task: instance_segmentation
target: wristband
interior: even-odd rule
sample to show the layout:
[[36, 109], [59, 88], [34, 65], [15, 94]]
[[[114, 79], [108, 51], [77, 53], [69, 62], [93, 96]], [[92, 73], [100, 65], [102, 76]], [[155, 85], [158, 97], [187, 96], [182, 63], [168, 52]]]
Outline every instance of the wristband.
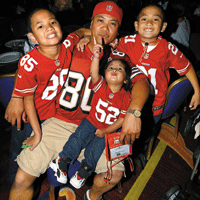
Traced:
[[24, 99], [24, 97], [12, 96], [11, 97], [11, 98], [15, 98]]

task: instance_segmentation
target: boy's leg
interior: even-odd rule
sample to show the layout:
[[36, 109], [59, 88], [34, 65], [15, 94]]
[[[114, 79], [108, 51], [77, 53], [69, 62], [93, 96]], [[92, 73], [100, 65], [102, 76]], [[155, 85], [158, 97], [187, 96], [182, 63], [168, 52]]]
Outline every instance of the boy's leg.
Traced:
[[87, 119], [84, 119], [77, 128], [75, 132], [72, 134], [70, 136], [68, 140], [64, 146], [62, 152], [58, 155], [62, 158], [70, 158], [72, 161], [73, 162], [76, 160], [80, 153], [81, 149], [85, 148], [90, 142], [93, 138], [94, 137], [94, 133], [96, 129]]
[[[42, 125], [43, 136], [41, 141], [36, 148], [32, 152], [28, 149], [24, 149], [17, 158], [17, 161], [20, 167], [20, 172], [17, 172], [17, 176], [14, 183], [10, 194], [11, 198], [9, 199], [13, 199], [16, 195], [14, 197], [14, 192], [20, 192], [24, 189], [27, 193], [23, 195], [28, 196], [26, 197], [32, 196], [33, 191], [32, 187], [32, 183], [35, 178], [40, 176], [40, 174], [44, 173], [48, 167], [50, 161], [56, 158], [67, 140], [68, 140], [69, 136], [74, 132], [77, 127], [77, 125], [69, 123], [53, 118], [52, 118], [45, 121]], [[24, 198], [25, 200], [30, 199], [28, 198]]]
[[77, 158], [82, 148], [87, 145], [94, 136], [94, 131], [97, 129], [86, 119], [84, 119], [73, 134], [71, 134], [68, 140], [65, 144], [62, 151], [60, 153], [58, 157], [50, 163], [50, 168], [52, 168], [54, 175], [58, 182], [63, 183], [63, 184], [67, 183], [67, 173], [70, 162], [72, 162], [73, 163]]
[[23, 150], [17, 158], [17, 162], [21, 169], [31, 175], [38, 177], [43, 173], [45, 172], [49, 165], [50, 161], [56, 158], [69, 137], [75, 130], [77, 126], [77, 125], [69, 123], [66, 122], [55, 118], [53, 118], [46, 120], [42, 125], [42, 133], [43, 131], [42, 139], [35, 149], [31, 152], [29, 148]]
[[9, 196], [9, 200], [31, 200], [33, 195], [33, 184], [36, 178], [36, 177], [30, 175], [25, 172], [20, 168], [18, 168], [14, 183], [13, 184], [11, 188], [10, 194]]
[[105, 149], [105, 140], [104, 136], [103, 138], [101, 138], [95, 135], [94, 136], [90, 142], [86, 147], [84, 153], [84, 157], [86, 158], [82, 160], [82, 163], [86, 163], [92, 168], [91, 171], [87, 171], [91, 174], [95, 169], [98, 161], [102, 154], [104, 149]]
[[92, 133], [93, 134], [93, 138], [92, 139], [88, 144], [85, 149], [84, 154], [85, 159], [82, 160], [81, 165], [75, 175], [70, 179], [70, 183], [76, 188], [79, 189], [84, 184], [86, 180], [92, 173], [95, 169], [97, 163], [105, 147], [105, 138], [102, 138], [98, 137]]

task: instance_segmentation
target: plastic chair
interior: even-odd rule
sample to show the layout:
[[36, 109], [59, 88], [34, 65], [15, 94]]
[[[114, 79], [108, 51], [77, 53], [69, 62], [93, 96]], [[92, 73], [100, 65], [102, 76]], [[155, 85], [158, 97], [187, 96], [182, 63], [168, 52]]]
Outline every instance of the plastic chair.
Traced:
[[[177, 111], [181, 106], [184, 102], [190, 93], [193, 89], [193, 88], [190, 82], [187, 78], [188, 77], [181, 77], [173, 82], [169, 87], [167, 92], [165, 105], [164, 110], [162, 117], [162, 120], [166, 119], [175, 115], [176, 117], [175, 127], [174, 134], [174, 138], [171, 139], [176, 139], [178, 138], [178, 134], [179, 116], [177, 112]], [[147, 153], [147, 158], [145, 159], [149, 160], [151, 155], [151, 153], [155, 138], [156, 138], [157, 134], [154, 134], [151, 139], [149, 143]]]
[[0, 75], [0, 101], [4, 106], [6, 108], [10, 100], [14, 85], [14, 80], [15, 74], [2, 74], [4, 75]]

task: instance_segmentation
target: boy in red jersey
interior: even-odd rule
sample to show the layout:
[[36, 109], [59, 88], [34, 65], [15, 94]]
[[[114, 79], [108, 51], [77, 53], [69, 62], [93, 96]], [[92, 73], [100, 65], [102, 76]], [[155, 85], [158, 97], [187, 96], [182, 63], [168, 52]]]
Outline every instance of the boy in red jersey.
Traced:
[[[63, 43], [61, 43], [62, 35], [61, 29], [59, 24], [52, 13], [45, 9], [36, 9], [29, 14], [27, 21], [29, 36], [34, 43], [39, 43], [39, 45], [20, 59], [19, 68], [16, 73], [17, 86], [13, 91], [11, 99], [7, 108], [5, 116], [8, 121], [12, 123], [12, 132], [10, 152], [9, 177], [9, 181], [13, 182], [18, 166], [16, 161], [14, 161], [21, 151], [22, 150], [21, 145], [26, 143], [32, 151], [39, 142], [41, 138], [41, 133], [40, 124], [45, 120], [55, 115], [56, 111], [55, 102], [55, 98], [61, 87], [62, 81], [59, 77], [60, 72], [62, 74], [63, 70], [69, 66], [72, 50], [78, 41], [83, 35], [83, 29], [80, 29], [69, 35]], [[25, 116], [22, 121], [24, 121], [22, 130], [20, 130], [21, 118], [17, 123], [17, 127], [15, 127], [15, 121], [9, 119], [11, 118], [7, 115], [8, 109], [15, 114], [18, 110], [22, 111], [24, 107], [24, 102], [26, 102], [26, 108], [28, 115], [28, 122]], [[35, 134], [30, 137], [30, 136], [34, 127]], [[59, 80], [61, 81], [59, 85]]]
[[62, 84], [63, 84], [60, 79], [60, 72], [62, 75], [62, 70], [67, 69], [70, 64], [71, 58], [71, 53], [82, 35], [80, 30], [75, 33], [70, 34], [61, 45], [62, 36], [62, 32], [59, 24], [54, 15], [50, 11], [43, 9], [35, 9], [30, 15], [28, 19], [29, 25], [29, 32], [28, 34], [30, 38], [34, 43], [38, 43], [39, 45], [22, 57], [19, 62], [19, 68], [17, 80], [14, 92], [14, 94], [23, 97], [24, 99], [25, 110], [34, 132], [34, 135], [26, 139], [23, 143], [29, 146], [31, 151], [37, 146], [41, 139], [42, 133], [40, 126], [40, 121], [47, 119], [54, 116], [56, 112], [55, 102], [55, 98], [61, 88]]
[[138, 34], [127, 36], [120, 39], [117, 49], [122, 51], [126, 53], [130, 58], [132, 62], [146, 74], [149, 78], [151, 82], [154, 87], [155, 92], [155, 96], [153, 104], [153, 111], [155, 124], [159, 121], [162, 115], [165, 102], [166, 94], [170, 77], [169, 74], [169, 68], [174, 68], [181, 75], [185, 75], [190, 81], [194, 89], [194, 93], [189, 106], [192, 110], [196, 108], [200, 102], [200, 91], [198, 81], [194, 70], [191, 64], [182, 53], [178, 50], [176, 46], [167, 41], [160, 36], [159, 37], [160, 32], [164, 32], [166, 28], [167, 24], [164, 18], [164, 12], [162, 8], [158, 5], [154, 4], [149, 4], [141, 10], [135, 23], [135, 28]]
[[70, 183], [76, 188], [79, 189], [95, 169], [97, 163], [105, 147], [105, 141], [104, 136], [118, 130], [122, 125], [124, 117], [129, 106], [131, 96], [129, 91], [131, 83], [130, 77], [131, 69], [127, 61], [123, 60], [128, 56], [124, 55], [120, 60], [119, 56], [108, 62], [104, 69], [105, 71], [105, 79], [99, 73], [99, 69], [100, 53], [103, 47], [95, 42], [93, 49], [93, 56], [90, 70], [91, 78], [89, 85], [94, 92], [90, 114], [84, 119], [82, 121], [74, 133], [69, 137], [58, 157], [50, 163], [50, 167], [53, 169], [56, 180], [62, 183], [67, 183], [67, 173], [69, 164], [74, 162], [77, 158], [82, 148], [85, 148], [84, 158], [81, 162], [81, 165], [75, 175], [70, 179]]

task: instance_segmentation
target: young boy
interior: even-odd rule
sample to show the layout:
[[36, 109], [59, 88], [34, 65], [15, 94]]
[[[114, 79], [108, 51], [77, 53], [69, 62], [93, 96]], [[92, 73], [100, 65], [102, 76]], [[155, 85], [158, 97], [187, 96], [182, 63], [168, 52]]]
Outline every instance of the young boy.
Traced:
[[41, 139], [42, 133], [40, 126], [40, 121], [41, 121], [54, 116], [56, 111], [55, 106], [55, 97], [59, 92], [64, 82], [63, 71], [69, 67], [71, 60], [71, 53], [74, 47], [83, 35], [83, 29], [69, 35], [63, 43], [61, 43], [62, 37], [62, 32], [59, 24], [54, 15], [49, 11], [45, 9], [36, 9], [29, 15], [28, 20], [29, 36], [32, 41], [39, 44], [39, 45], [22, 57], [19, 62], [19, 70], [14, 94], [21, 96], [24, 100], [25, 110], [34, 132], [34, 134], [22, 143], [28, 145], [31, 151], [37, 146]]
[[104, 138], [105, 134], [109, 134], [119, 129], [122, 125], [123, 119], [129, 106], [130, 100], [130, 87], [131, 81], [130, 79], [131, 69], [128, 63], [123, 59], [115, 58], [109, 62], [105, 67], [105, 81], [99, 73], [99, 67], [100, 53], [103, 45], [96, 44], [96, 41], [94, 37], [93, 57], [90, 70], [91, 78], [90, 83], [90, 87], [94, 92], [90, 114], [84, 119], [73, 134], [69, 138], [69, 139], [64, 146], [62, 151], [56, 159], [50, 163], [50, 167], [53, 169], [55, 176], [60, 183], [67, 183], [67, 171], [70, 163], [75, 161], [80, 153], [81, 149], [85, 148], [85, 159], [81, 160], [81, 165], [75, 175], [70, 179], [70, 183], [76, 188], [79, 189], [95, 169], [97, 163], [105, 147], [105, 140]]
[[163, 8], [156, 4], [149, 4], [142, 9], [139, 13], [137, 21], [135, 21], [135, 28], [138, 34], [127, 36], [119, 40], [118, 50], [122, 50], [130, 57], [132, 62], [136, 64], [149, 78], [155, 90], [155, 96], [153, 104], [153, 111], [155, 124], [159, 121], [163, 112], [168, 84], [170, 77], [169, 72], [169, 68], [174, 68], [181, 75], [185, 75], [190, 81], [194, 89], [194, 94], [189, 105], [190, 109], [195, 109], [200, 102], [200, 91], [198, 81], [194, 70], [191, 64], [182, 53], [178, 50], [176, 46], [167, 41], [160, 36], [159, 37], [160, 32], [164, 32], [166, 28], [167, 24], [164, 18], [164, 13]]

